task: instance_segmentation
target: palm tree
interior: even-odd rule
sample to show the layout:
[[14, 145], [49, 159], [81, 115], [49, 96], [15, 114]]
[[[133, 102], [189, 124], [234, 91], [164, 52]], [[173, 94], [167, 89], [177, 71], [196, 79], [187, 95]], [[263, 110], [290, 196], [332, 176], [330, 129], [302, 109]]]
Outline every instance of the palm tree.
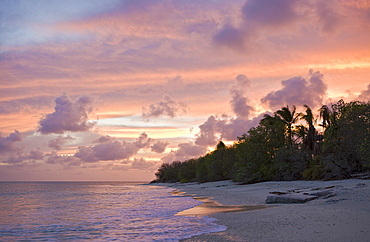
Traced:
[[338, 126], [337, 121], [337, 112], [333, 106], [332, 105], [331, 110], [327, 105], [323, 105], [319, 110], [320, 114], [320, 118], [322, 118], [322, 124], [319, 126], [322, 126], [325, 130], [324, 129], [324, 134], [326, 137], [327, 138], [333, 138], [335, 134], [335, 130], [336, 130]]
[[331, 110], [327, 105], [323, 105], [319, 110], [320, 114], [320, 118], [322, 119], [322, 123], [321, 126], [325, 129], [327, 129], [332, 126], [336, 126], [337, 124], [336, 115], [337, 117], [337, 112], [333, 106], [332, 105]]
[[314, 118], [312, 112], [312, 111], [308, 105], [304, 105], [304, 106], [306, 109], [306, 114], [301, 114], [301, 119], [305, 120], [309, 127], [308, 129], [306, 138], [305, 143], [306, 147], [311, 151], [315, 150], [314, 149], [315, 141], [315, 136], [316, 130], [313, 124], [314, 120]]
[[289, 109], [289, 106], [284, 107], [276, 112], [277, 114], [282, 120], [284, 122], [287, 129], [287, 143], [289, 148], [291, 148], [293, 144], [293, 124], [296, 123], [296, 122], [300, 116], [300, 114], [298, 113], [296, 113], [296, 107], [294, 104], [292, 110]]
[[322, 119], [322, 123], [321, 125], [324, 129], [324, 137], [323, 135], [324, 140], [323, 141], [322, 152], [326, 153], [327, 152], [331, 153], [334, 152], [335, 147], [337, 147], [337, 143], [339, 142], [338, 131], [338, 114], [337, 107], [333, 104], [330, 109], [327, 105], [323, 105], [319, 110], [320, 112], [320, 116]]

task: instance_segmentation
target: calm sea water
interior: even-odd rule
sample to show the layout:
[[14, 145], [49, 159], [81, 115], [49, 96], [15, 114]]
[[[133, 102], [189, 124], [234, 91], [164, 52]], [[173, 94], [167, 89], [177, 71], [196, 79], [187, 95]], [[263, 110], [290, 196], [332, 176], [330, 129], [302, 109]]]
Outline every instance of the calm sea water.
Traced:
[[173, 190], [169, 188], [129, 183], [109, 182], [0, 182], [0, 241], [79, 241], [83, 240], [100, 241], [175, 241], [195, 235], [225, 230], [226, 227], [215, 224], [213, 219], [203, 217], [192, 217], [174, 216], [178, 212], [197, 205], [201, 203], [188, 197], [176, 196], [168, 193]]

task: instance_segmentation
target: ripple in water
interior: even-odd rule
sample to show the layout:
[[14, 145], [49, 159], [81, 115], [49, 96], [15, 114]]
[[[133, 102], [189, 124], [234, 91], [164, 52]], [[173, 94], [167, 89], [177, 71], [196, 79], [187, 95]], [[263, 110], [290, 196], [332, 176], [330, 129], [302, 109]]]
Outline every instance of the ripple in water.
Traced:
[[82, 240], [105, 241], [115, 240], [122, 241], [176, 241], [196, 235], [213, 232], [224, 231], [226, 227], [215, 224], [213, 219], [205, 217], [192, 217], [174, 216], [177, 212], [199, 205], [200, 202], [188, 197], [170, 195], [171, 188], [113, 182], [114, 183], [89, 182], [85, 183], [81, 182], [0, 182], [0, 236], [3, 241], [52, 241], [71, 240], [75, 241]]

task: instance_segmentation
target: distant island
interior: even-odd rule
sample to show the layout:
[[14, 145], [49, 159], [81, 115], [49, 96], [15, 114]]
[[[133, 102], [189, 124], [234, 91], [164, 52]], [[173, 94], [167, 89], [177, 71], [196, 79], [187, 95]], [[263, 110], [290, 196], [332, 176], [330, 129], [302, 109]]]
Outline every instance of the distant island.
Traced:
[[156, 179], [152, 182], [207, 182], [225, 180], [231, 180], [245, 184], [267, 181], [316, 180], [348, 179], [354, 173], [370, 171], [370, 102], [355, 101], [347, 103], [341, 100], [330, 106], [324, 105], [318, 110], [320, 115], [318, 126], [323, 128], [320, 134], [315, 128], [315, 118], [309, 106], [305, 105], [305, 113], [297, 113], [294, 104], [291, 108], [287, 106], [277, 111], [273, 115], [265, 114], [263, 119], [261, 119], [258, 126], [252, 128], [246, 133], [239, 137], [237, 142], [229, 146], [220, 141], [215, 150], [199, 158], [162, 164], [156, 173]]

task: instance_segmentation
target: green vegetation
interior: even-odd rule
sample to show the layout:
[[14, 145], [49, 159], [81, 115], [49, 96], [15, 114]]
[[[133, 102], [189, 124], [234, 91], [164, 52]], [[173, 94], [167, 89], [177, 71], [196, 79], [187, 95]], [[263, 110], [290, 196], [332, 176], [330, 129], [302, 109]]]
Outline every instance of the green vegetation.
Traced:
[[246, 133], [239, 137], [237, 142], [230, 146], [226, 146], [221, 140], [215, 150], [197, 159], [191, 159], [183, 162], [175, 161], [170, 164], [163, 163], [156, 173], [156, 182], [188, 182], [192, 181], [203, 182], [216, 181], [230, 179], [243, 183], [251, 183], [272, 180], [327, 179], [348, 179], [353, 172], [370, 171], [370, 102], [366, 103], [357, 101], [348, 103], [341, 100], [330, 107], [325, 105], [319, 109], [321, 126], [323, 131], [323, 135], [319, 135], [314, 125], [314, 117], [310, 108], [305, 104], [305, 113], [296, 113], [296, 107], [284, 107], [272, 115], [265, 115], [257, 127], [253, 127]]

